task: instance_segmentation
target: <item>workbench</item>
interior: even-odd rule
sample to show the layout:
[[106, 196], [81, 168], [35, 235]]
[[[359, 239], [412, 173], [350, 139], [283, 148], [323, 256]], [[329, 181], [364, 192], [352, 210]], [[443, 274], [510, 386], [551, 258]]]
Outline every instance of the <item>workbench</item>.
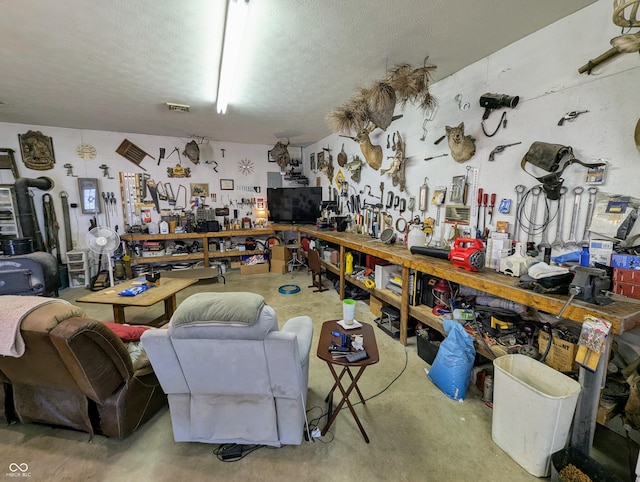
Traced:
[[[343, 232], [318, 230], [315, 226], [297, 226], [298, 234], [321, 240], [337, 247], [340, 261], [338, 266], [323, 262], [326, 267], [340, 277], [340, 298], [344, 298], [345, 283], [351, 283], [365, 289], [364, 284], [344, 273], [345, 255], [348, 250], [371, 255], [402, 267], [402, 297], [382, 287], [375, 287], [371, 292], [375, 297], [399, 309], [401, 314], [400, 323], [400, 342], [406, 345], [408, 321], [411, 317], [443, 332], [441, 319], [432, 314], [431, 308], [423, 305], [411, 306], [409, 302], [409, 276], [413, 270], [424, 273], [466, 286], [552, 314], [558, 314], [568, 299], [566, 295], [541, 294], [518, 287], [518, 278], [507, 275], [485, 268], [477, 272], [473, 272], [454, 267], [449, 261], [422, 255], [412, 254], [404, 244], [386, 244], [379, 240], [365, 235]], [[582, 323], [585, 315], [590, 314], [611, 321], [613, 334], [620, 334], [640, 325], [640, 302], [617, 295], [613, 295], [613, 302], [605, 307], [574, 299], [562, 316], [576, 322]]]

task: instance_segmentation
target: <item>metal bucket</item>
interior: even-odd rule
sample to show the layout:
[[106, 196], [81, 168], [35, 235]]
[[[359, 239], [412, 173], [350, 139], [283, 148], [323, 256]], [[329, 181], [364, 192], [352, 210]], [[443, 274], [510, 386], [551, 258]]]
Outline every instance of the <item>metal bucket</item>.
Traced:
[[1, 241], [1, 248], [4, 255], [11, 255], [9, 256], [18, 255], [29, 254], [34, 252], [33, 242], [33, 238], [17, 238], [13, 239], [7, 239]]

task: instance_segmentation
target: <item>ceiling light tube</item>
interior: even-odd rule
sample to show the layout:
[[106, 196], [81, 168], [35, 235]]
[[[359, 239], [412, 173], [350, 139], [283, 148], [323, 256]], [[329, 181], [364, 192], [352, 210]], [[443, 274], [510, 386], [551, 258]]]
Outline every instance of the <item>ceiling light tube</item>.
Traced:
[[246, 24], [248, 13], [249, 0], [229, 0], [227, 9], [222, 58], [219, 76], [217, 100], [217, 112], [222, 114], [226, 113], [227, 106], [231, 98], [238, 61]]

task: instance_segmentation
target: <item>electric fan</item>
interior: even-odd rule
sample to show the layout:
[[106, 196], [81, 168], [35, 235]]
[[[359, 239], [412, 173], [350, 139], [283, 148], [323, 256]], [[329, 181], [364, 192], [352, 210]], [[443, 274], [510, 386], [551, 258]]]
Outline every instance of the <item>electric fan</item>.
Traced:
[[[120, 237], [116, 231], [108, 227], [96, 227], [87, 232], [86, 241], [89, 249], [99, 255], [98, 264], [98, 275], [95, 277], [99, 279], [103, 253], [108, 256], [107, 261], [110, 286], [114, 286], [113, 268], [111, 262], [111, 256], [116, 249], [120, 246]], [[105, 287], [106, 283], [102, 282], [101, 284], [101, 288]], [[94, 280], [92, 287], [98, 287]]]

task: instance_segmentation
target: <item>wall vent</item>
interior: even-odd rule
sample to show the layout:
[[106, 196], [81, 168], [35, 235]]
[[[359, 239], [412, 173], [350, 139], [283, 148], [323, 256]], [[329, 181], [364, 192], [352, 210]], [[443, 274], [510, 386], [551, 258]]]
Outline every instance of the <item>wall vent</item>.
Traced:
[[173, 111], [184, 112], [190, 112], [190, 105], [173, 103], [167, 102], [166, 104], [169, 110]]
[[140, 164], [145, 157], [148, 156], [155, 160], [155, 158], [144, 151], [140, 148], [135, 145], [129, 140], [125, 139], [121, 144], [116, 150], [116, 152], [128, 160], [132, 162], [142, 169], [145, 170]]

